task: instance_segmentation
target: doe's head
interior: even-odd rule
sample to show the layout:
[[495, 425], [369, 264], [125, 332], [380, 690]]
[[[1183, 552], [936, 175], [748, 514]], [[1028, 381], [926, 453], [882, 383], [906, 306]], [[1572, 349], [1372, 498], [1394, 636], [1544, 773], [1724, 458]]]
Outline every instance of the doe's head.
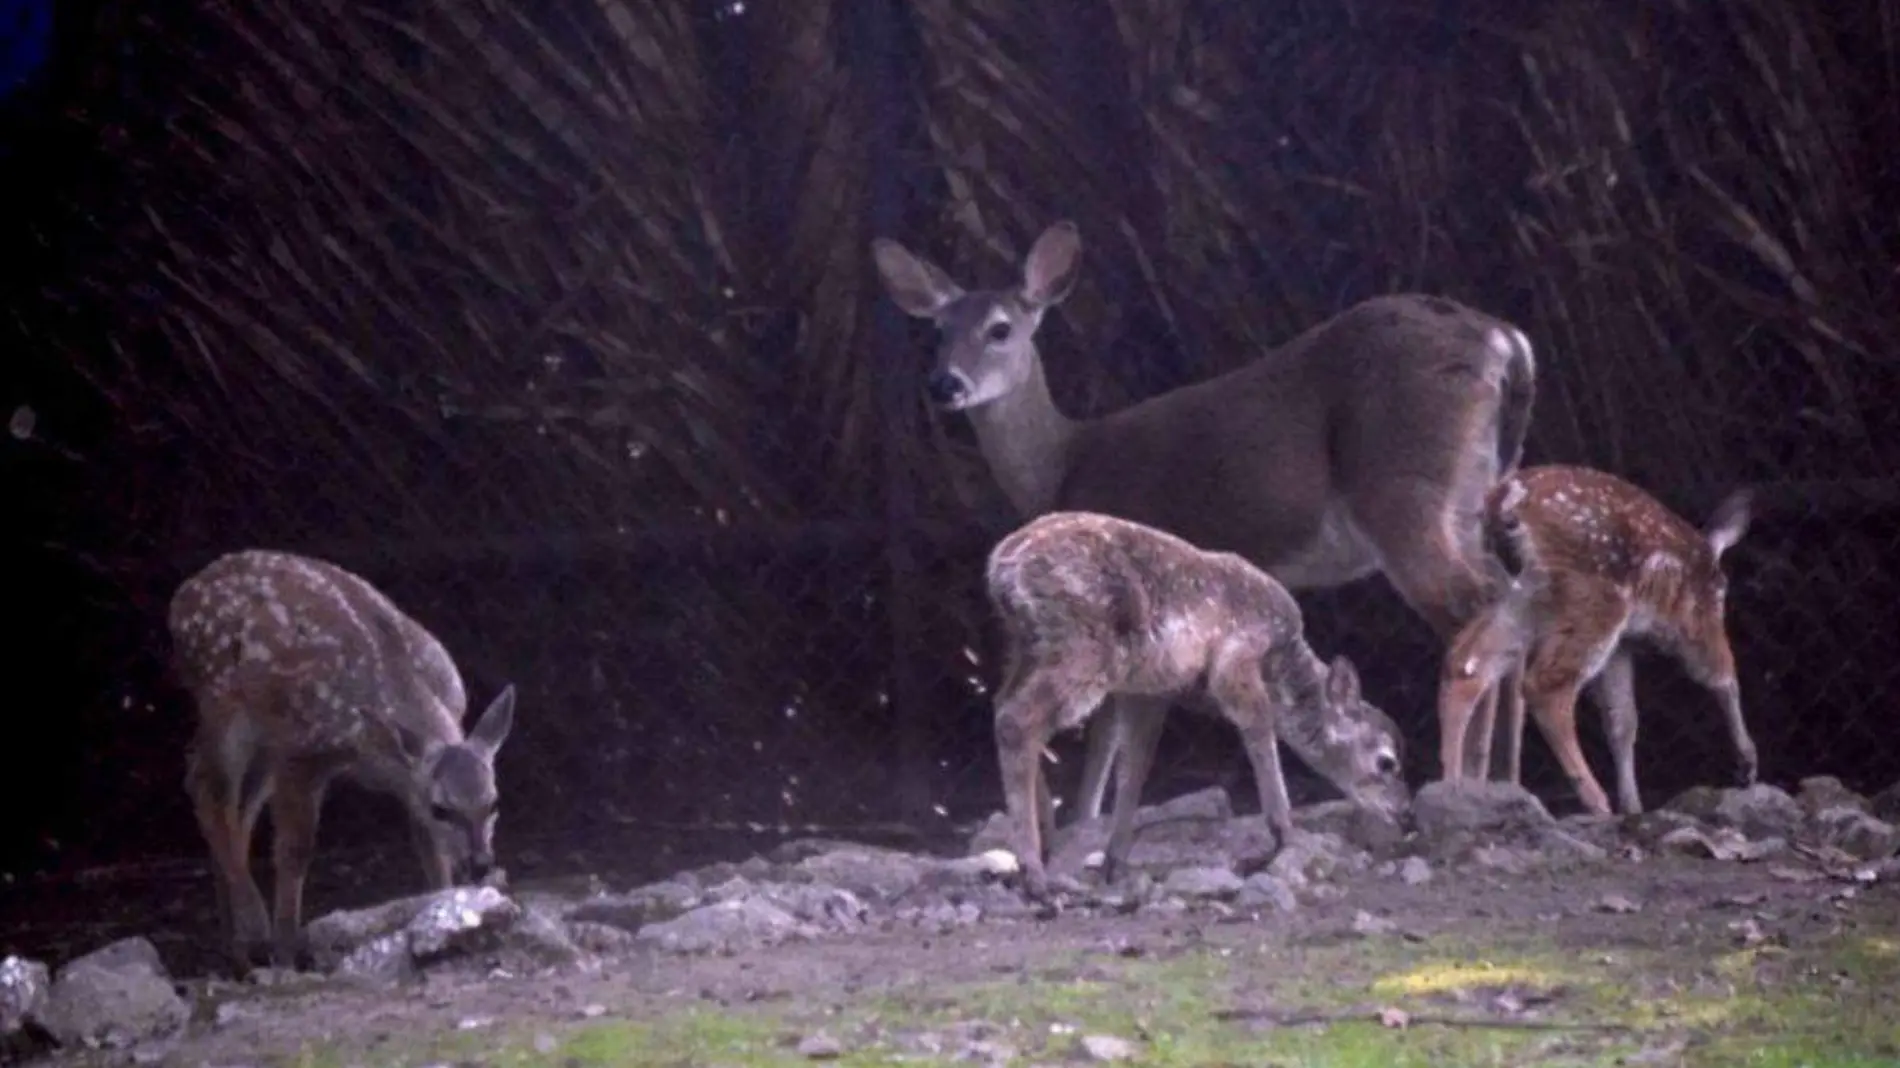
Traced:
[[406, 736], [402, 744], [413, 759], [413, 776], [407, 798], [412, 820], [425, 831], [437, 858], [455, 884], [466, 884], [483, 880], [494, 868], [493, 836], [498, 816], [498, 790], [494, 767], [495, 756], [513, 728], [514, 689], [509, 685], [489, 704], [463, 741], [420, 745]]
[[1068, 297], [1078, 277], [1081, 245], [1076, 225], [1061, 220], [1042, 232], [1024, 261], [1022, 283], [1014, 289], [965, 291], [941, 269], [892, 240], [879, 238], [872, 245], [873, 258], [886, 291], [900, 308], [914, 317], [931, 319], [939, 328], [940, 340], [934, 365], [926, 381], [927, 397], [942, 411], [960, 411], [988, 403], [1022, 386], [1036, 371], [1038, 355], [1032, 340], [1046, 310]]
[[1349, 659], [1339, 655], [1328, 665], [1326, 678], [1320, 692], [1324, 705], [1317, 734], [1317, 750], [1308, 761], [1358, 806], [1397, 822], [1409, 808], [1411, 799], [1403, 774], [1403, 736], [1388, 715], [1364, 697], [1357, 671]]

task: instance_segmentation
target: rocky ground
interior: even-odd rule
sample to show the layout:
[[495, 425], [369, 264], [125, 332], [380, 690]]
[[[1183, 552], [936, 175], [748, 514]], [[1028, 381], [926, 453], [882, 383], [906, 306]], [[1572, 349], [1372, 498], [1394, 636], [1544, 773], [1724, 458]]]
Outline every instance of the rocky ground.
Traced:
[[310, 925], [316, 971], [260, 974], [245, 982], [172, 976], [146, 939], [119, 940], [53, 969], [19, 957], [0, 962], [0, 1031], [8, 1056], [59, 1064], [685, 1064], [1036, 1064], [1121, 1060], [1145, 1064], [1900, 1064], [1900, 846], [1900, 794], [1863, 799], [1819, 778], [1793, 796], [1771, 787], [1694, 791], [1641, 818], [1558, 820], [1516, 787], [1425, 788], [1408, 835], [1364, 823], [1339, 803], [1300, 810], [1301, 833], [1280, 847], [1257, 817], [1235, 818], [1220, 791], [1199, 792], [1147, 810], [1128, 880], [1105, 888], [1091, 869], [1106, 831], [1087, 824], [1061, 834], [1052, 866], [1060, 892], [1048, 906], [1023, 901], [993, 826], [978, 833], [964, 856], [922, 856], [858, 844], [807, 840], [634, 888], [585, 879], [459, 890], [320, 917]]

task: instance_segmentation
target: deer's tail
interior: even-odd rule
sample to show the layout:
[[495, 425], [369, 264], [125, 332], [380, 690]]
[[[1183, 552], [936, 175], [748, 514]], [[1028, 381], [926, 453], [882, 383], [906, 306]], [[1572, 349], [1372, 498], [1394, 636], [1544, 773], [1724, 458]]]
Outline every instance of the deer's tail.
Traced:
[[1492, 328], [1491, 346], [1505, 358], [1505, 368], [1499, 412], [1497, 446], [1500, 478], [1510, 475], [1519, 465], [1531, 420], [1535, 391], [1535, 361], [1531, 343], [1521, 329], [1507, 325]]

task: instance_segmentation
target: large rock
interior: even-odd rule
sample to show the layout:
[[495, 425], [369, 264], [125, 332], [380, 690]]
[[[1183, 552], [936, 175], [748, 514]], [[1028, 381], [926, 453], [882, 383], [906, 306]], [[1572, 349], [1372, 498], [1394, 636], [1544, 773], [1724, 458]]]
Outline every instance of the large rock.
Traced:
[[478, 955], [500, 957], [512, 966], [526, 968], [590, 963], [588, 955], [572, 938], [559, 917], [543, 909], [527, 909], [492, 886], [455, 888], [396, 900], [368, 908], [332, 912], [309, 923], [305, 935], [317, 968], [357, 978], [395, 980], [409, 977], [425, 967]]
[[1340, 875], [1361, 873], [1371, 866], [1371, 858], [1339, 836], [1331, 833], [1296, 832], [1267, 865], [1265, 871], [1291, 888], [1300, 888], [1315, 882], [1328, 881]]
[[185, 1026], [190, 1011], [172, 983], [151, 943], [140, 936], [111, 944], [68, 963], [60, 969], [39, 1015], [39, 1024], [63, 1046], [121, 1047], [174, 1033]]
[[1744, 788], [1694, 787], [1668, 802], [1665, 808], [1692, 816], [1703, 822], [1736, 829], [1749, 838], [1779, 837], [1792, 840], [1807, 816], [1800, 803], [1784, 791], [1765, 782]]
[[851, 933], [862, 929], [869, 913], [868, 905], [855, 894], [840, 887], [811, 883], [751, 882], [741, 878], [735, 878], [723, 884], [708, 889], [707, 898], [718, 903], [749, 900], [766, 903], [819, 930], [837, 933]]
[[1887, 822], [1900, 823], [1900, 782], [1896, 782], [1873, 796], [1868, 803], [1870, 814]]
[[1387, 852], [1400, 843], [1404, 836], [1403, 830], [1396, 822], [1346, 800], [1334, 800], [1297, 808], [1293, 813], [1295, 829], [1334, 834], [1356, 847], [1375, 853]]
[[1421, 836], [1432, 842], [1445, 840], [1458, 835], [1498, 836], [1530, 832], [1554, 825], [1554, 819], [1540, 800], [1519, 785], [1505, 782], [1464, 780], [1454, 783], [1441, 780], [1427, 784], [1414, 797], [1413, 816]]
[[1841, 805], [1816, 812], [1813, 822], [1823, 833], [1828, 843], [1861, 860], [1883, 860], [1900, 851], [1900, 828], [1851, 805]]
[[1825, 811], [1844, 806], [1866, 812], [1868, 805], [1867, 800], [1846, 787], [1839, 779], [1833, 776], [1822, 775], [1803, 778], [1799, 783], [1797, 801], [1811, 818]]
[[838, 887], [872, 900], [887, 901], [901, 896], [921, 882], [932, 865], [928, 858], [887, 849], [859, 846], [845, 846], [803, 857], [792, 866], [792, 871], [798, 876], [814, 882]]
[[674, 878], [642, 886], [623, 893], [600, 893], [567, 907], [563, 916], [571, 923], [602, 924], [633, 932], [648, 924], [672, 919], [704, 903], [704, 891], [690, 879]]
[[645, 926], [635, 934], [636, 941], [655, 945], [667, 951], [681, 953], [737, 952], [770, 946], [789, 940], [816, 937], [820, 932], [815, 926], [800, 921], [788, 911], [760, 898], [743, 897], [697, 908], [671, 920]]

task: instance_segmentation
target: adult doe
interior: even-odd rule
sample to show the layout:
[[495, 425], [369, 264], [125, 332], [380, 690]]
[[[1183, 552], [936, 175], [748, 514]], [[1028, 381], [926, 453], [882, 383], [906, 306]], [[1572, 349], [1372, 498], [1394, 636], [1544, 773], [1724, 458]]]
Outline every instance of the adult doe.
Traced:
[[[498, 797], [493, 762], [513, 723], [514, 687], [504, 688], [465, 737], [466, 696], [455, 665], [438, 640], [364, 580], [327, 562], [278, 552], [251, 550], [221, 556], [182, 584], [171, 601], [168, 618], [178, 676], [193, 696], [198, 725], [187, 756], [186, 786], [213, 860], [224, 938], [239, 971], [270, 956], [282, 967], [295, 967], [302, 953], [302, 888], [314, 852], [320, 807], [329, 784], [340, 775], [401, 799], [411, 820], [413, 840], [431, 889], [486, 876], [491, 868]], [[250, 845], [257, 818], [268, 801], [273, 829], [274, 906], [269, 915], [250, 869]]]
[[[1055, 512], [1033, 520], [999, 541], [987, 560], [987, 592], [1001, 623], [1006, 649], [1004, 680], [996, 697], [996, 739], [1000, 770], [1027, 894], [1038, 898], [1047, 893], [1042, 844], [1053, 820], [1038, 760], [1052, 735], [1084, 724], [1109, 696], [1129, 695], [1213, 705], [1238, 728], [1254, 771], [1263, 814], [1283, 844], [1294, 829], [1277, 747], [1279, 738], [1360, 806], [1396, 820], [1410, 802], [1402, 774], [1402, 737], [1390, 719], [1362, 697], [1355, 668], [1343, 656], [1326, 665], [1308, 647], [1297, 602], [1279, 583], [1235, 554], [1207, 552], [1160, 530], [1095, 513]], [[1112, 881], [1127, 859], [1139, 797], [1159, 738], [1162, 716], [1143, 714], [1124, 724], [1111, 834], [1105, 853], [1104, 876]]]
[[[1616, 769], [1619, 807], [1628, 814], [1642, 811], [1633, 760], [1638, 724], [1630, 643], [1644, 639], [1671, 654], [1719, 700], [1745, 785], [1757, 779], [1757, 752], [1743, 718], [1734, 658], [1725, 628], [1726, 582], [1720, 558], [1747, 531], [1750, 501], [1745, 491], [1728, 496], [1701, 532], [1637, 487], [1618, 477], [1589, 468], [1553, 465], [1524, 469], [1500, 482], [1487, 503], [1492, 539], [1520, 572], [1515, 587], [1453, 639], [1442, 666], [1439, 702], [1442, 777], [1484, 776], [1489, 760], [1465, 768], [1462, 741], [1481, 695], [1510, 673], [1520, 681], [1505, 691], [1506, 776], [1518, 782], [1525, 704], [1590, 812], [1609, 813], [1609, 801], [1586, 763], [1576, 737], [1575, 704], [1586, 685], [1601, 709]], [[1477, 728], [1481, 743], [1491, 736], [1490, 722]]]
[[[888, 294], [904, 312], [936, 322], [941, 340], [925, 391], [937, 408], [967, 413], [993, 474], [1022, 519], [1061, 509], [1113, 515], [1168, 531], [1202, 548], [1236, 552], [1293, 590], [1334, 586], [1381, 572], [1444, 641], [1491, 600], [1504, 581], [1482, 544], [1479, 520], [1485, 493], [1519, 462], [1534, 397], [1534, 359], [1527, 337], [1512, 324], [1449, 300], [1416, 294], [1379, 296], [1360, 303], [1225, 374], [1163, 394], [1093, 420], [1069, 419], [1053, 404], [1035, 339], [1046, 312], [1067, 297], [1078, 280], [1081, 240], [1074, 224], [1052, 224], [1033, 244], [1014, 288], [966, 292], [941, 269], [887, 238], [873, 242], [873, 257]], [[1099, 816], [1122, 717], [1105, 717], [1090, 727], [1079, 806], [1081, 818]], [[1117, 699], [1158, 716], [1156, 698]]]

